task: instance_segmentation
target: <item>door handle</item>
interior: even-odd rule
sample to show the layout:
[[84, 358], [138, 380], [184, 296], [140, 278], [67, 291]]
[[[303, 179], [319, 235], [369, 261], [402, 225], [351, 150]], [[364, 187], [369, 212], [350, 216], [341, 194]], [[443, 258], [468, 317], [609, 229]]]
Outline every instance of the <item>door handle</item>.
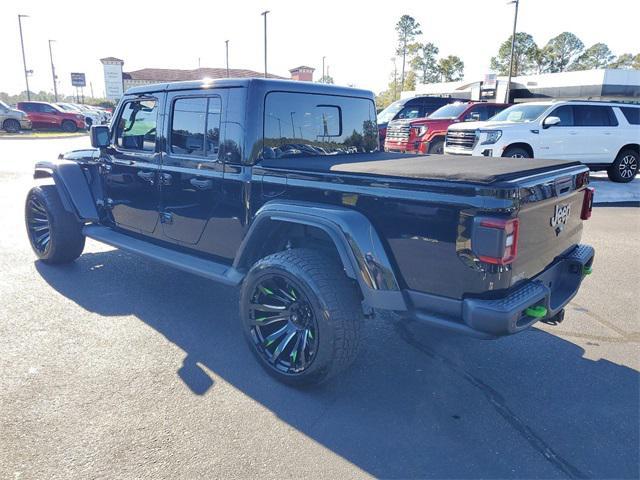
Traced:
[[579, 133], [575, 131], [570, 131], [569, 134], [572, 135], [576, 135]]
[[152, 185], [154, 184], [154, 182], [155, 172], [150, 172], [138, 171], [137, 174], [142, 180], [146, 181]]
[[113, 165], [114, 164], [119, 165], [129, 166], [134, 165], [134, 161], [130, 160], [115, 160], [116, 159], [112, 160]]
[[170, 174], [166, 173], [162, 173], [160, 176], [160, 181], [161, 185], [168, 186], [172, 184], [172, 177]]
[[212, 188], [213, 187], [213, 183], [211, 179], [202, 180], [195, 178], [191, 178], [190, 180], [190, 184], [195, 187], [201, 190], [207, 190]]

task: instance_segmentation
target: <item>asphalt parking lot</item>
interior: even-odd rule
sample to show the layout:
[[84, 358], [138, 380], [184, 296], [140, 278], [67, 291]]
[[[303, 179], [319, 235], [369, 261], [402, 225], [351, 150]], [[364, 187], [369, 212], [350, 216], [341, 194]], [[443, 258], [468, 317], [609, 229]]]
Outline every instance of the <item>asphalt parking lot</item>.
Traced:
[[244, 344], [237, 315], [237, 291], [89, 241], [84, 255], [72, 265], [54, 268], [35, 261], [23, 230], [22, 209], [34, 160], [53, 158], [61, 151], [88, 145], [88, 138], [55, 140], [0, 140], [0, 299], [0, 478], [190, 478], [197, 477], [273, 478], [639, 478], [640, 360], [639, 356], [640, 210], [636, 207], [596, 207], [582, 239], [597, 249], [594, 271], [567, 310], [565, 321], [558, 327], [543, 326], [494, 342], [454, 336], [386, 316], [369, 321], [365, 329], [366, 347], [353, 369], [327, 385], [300, 391], [278, 384], [264, 374]]

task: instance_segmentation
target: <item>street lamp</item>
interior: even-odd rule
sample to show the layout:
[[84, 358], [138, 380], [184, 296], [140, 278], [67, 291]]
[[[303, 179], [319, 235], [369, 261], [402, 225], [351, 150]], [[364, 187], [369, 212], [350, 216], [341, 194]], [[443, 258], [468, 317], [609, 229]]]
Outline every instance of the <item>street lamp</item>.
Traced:
[[264, 59], [265, 77], [266, 79], [268, 75], [267, 72], [267, 14], [271, 12], [267, 10], [261, 13], [261, 14], [264, 18]]
[[51, 47], [52, 42], [55, 42], [55, 40], [48, 39], [49, 46], [50, 58], [51, 66], [54, 91], [55, 102], [57, 103], [58, 102], [57, 81], [57, 76], [56, 76], [54, 64], [52, 54], [52, 45]]
[[509, 104], [510, 96], [510, 91], [512, 74], [514, 61], [514, 57], [516, 36], [516, 30], [518, 11], [519, 4], [519, 0], [513, 0], [507, 3], [510, 4], [515, 4], [515, 8], [513, 28], [511, 47], [510, 61], [508, 79], [506, 91], [506, 98], [505, 102]]
[[22, 18], [28, 18], [28, 15], [19, 14], [18, 17], [21, 46], [22, 52], [25, 80], [27, 92], [27, 98], [30, 102], [30, 93], [28, 79], [28, 72], [26, 64], [26, 60], [24, 46], [22, 28], [21, 22]]
[[226, 52], [226, 71], [227, 77], [228, 79], [230, 75], [229, 72], [229, 40], [225, 40]]

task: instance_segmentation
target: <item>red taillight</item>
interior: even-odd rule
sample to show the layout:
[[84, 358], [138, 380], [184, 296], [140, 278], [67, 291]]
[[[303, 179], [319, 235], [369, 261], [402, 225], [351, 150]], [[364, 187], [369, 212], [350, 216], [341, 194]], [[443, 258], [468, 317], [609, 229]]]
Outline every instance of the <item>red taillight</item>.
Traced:
[[481, 251], [477, 257], [484, 262], [499, 265], [506, 265], [511, 263], [517, 258], [517, 251], [519, 228], [519, 221], [517, 218], [511, 219], [492, 219], [486, 218], [480, 220], [480, 227], [493, 230], [496, 236], [496, 240], [499, 242], [499, 246], [502, 250], [502, 256], [497, 256], [483, 255]]
[[593, 202], [595, 191], [594, 187], [587, 187], [585, 190], [585, 194], [583, 200], [581, 215], [581, 220], [587, 220], [591, 217]]

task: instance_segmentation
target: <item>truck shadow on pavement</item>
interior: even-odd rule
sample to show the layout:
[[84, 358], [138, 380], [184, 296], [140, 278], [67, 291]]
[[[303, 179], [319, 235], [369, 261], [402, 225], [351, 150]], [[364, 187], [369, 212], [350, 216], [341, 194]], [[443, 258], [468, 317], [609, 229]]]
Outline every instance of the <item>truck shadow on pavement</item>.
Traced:
[[[106, 317], [134, 315], [186, 352], [182, 365], [176, 365], [176, 379], [197, 395], [216, 395], [216, 384], [200, 364], [271, 411], [283, 421], [373, 476], [387, 478], [484, 478], [636, 478], [639, 474], [638, 439], [640, 379], [637, 371], [600, 358], [585, 358], [582, 347], [538, 329], [497, 341], [482, 341], [444, 334], [416, 324], [401, 322], [391, 315], [369, 321], [364, 331], [366, 348], [352, 369], [330, 383], [301, 391], [277, 383], [263, 372], [244, 342], [237, 313], [238, 296], [236, 290], [117, 251], [87, 253], [73, 264], [55, 268], [36, 261], [37, 272], [56, 290], [86, 310]], [[579, 313], [568, 315], [567, 322], [579, 321]]]

